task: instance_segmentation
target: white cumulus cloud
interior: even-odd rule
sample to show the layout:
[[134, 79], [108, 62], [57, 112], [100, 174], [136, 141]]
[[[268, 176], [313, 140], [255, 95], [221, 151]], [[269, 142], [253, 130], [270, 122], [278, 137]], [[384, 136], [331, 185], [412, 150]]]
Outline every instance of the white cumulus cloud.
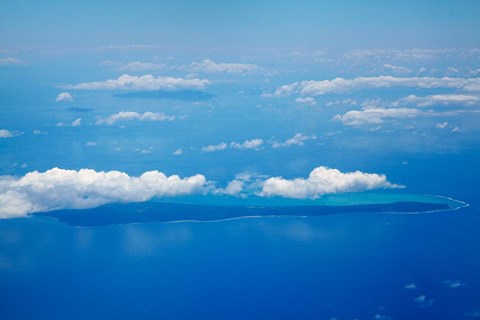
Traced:
[[176, 156], [184, 154], [183, 153], [183, 152], [182, 148], [180, 148], [173, 152], [173, 155], [177, 155]]
[[110, 79], [105, 81], [91, 82], [87, 82], [74, 85], [69, 85], [63, 86], [63, 88], [81, 90], [166, 90], [189, 89], [202, 89], [209, 85], [209, 81], [205, 79], [200, 79], [196, 78], [190, 79], [167, 77], [156, 77], [150, 74], [141, 76], [134, 76], [125, 74], [116, 79]]
[[71, 126], [76, 127], [76, 126], [80, 126], [81, 124], [82, 119], [80, 118], [78, 118], [72, 122], [71, 125]]
[[293, 146], [296, 145], [300, 146], [304, 145], [304, 142], [308, 140], [314, 140], [318, 138], [314, 135], [306, 135], [299, 133], [297, 133], [292, 137], [286, 140], [282, 143], [278, 142], [274, 142], [272, 145], [272, 148], [287, 147]]
[[175, 117], [166, 115], [163, 113], [159, 113], [147, 112], [141, 113], [130, 111], [122, 111], [116, 114], [112, 114], [105, 118], [99, 118], [96, 122], [96, 124], [102, 124], [111, 125], [119, 121], [131, 121], [135, 120], [140, 121], [171, 121], [175, 119]]
[[223, 142], [216, 145], [211, 145], [205, 146], [201, 148], [201, 151], [206, 152], [212, 152], [217, 151], [224, 150], [229, 146], [224, 142]]
[[382, 123], [387, 119], [400, 119], [413, 118], [418, 116], [422, 114], [421, 110], [410, 108], [366, 108], [361, 110], [353, 110], [349, 111], [342, 115], [337, 114], [333, 119], [333, 120], [342, 122], [345, 125], [352, 126], [356, 126], [372, 124], [378, 124]]
[[303, 98], [301, 97], [299, 97], [295, 99], [295, 102], [301, 105], [315, 106], [316, 105], [316, 101], [315, 99], [311, 97], [307, 97]]
[[73, 101], [73, 97], [70, 93], [66, 92], [61, 92], [63, 93], [58, 94], [55, 101], [57, 102], [66, 101]]
[[54, 168], [45, 172], [32, 171], [19, 178], [7, 176], [0, 177], [0, 218], [22, 217], [31, 213], [48, 211], [60, 209], [80, 209], [91, 208], [109, 203], [122, 203], [147, 201], [155, 197], [175, 196], [202, 193], [206, 191], [206, 178], [202, 175], [195, 175], [190, 177], [182, 178], [176, 175], [168, 176], [158, 171], [148, 171], [137, 177], [133, 177], [123, 172], [116, 171], [100, 172], [91, 169], [69, 170]]
[[230, 143], [230, 147], [236, 149], [244, 150], [251, 149], [259, 149], [264, 142], [262, 139], [254, 139], [250, 140], [247, 140], [242, 143], [232, 142]]
[[220, 151], [228, 148], [232, 149], [247, 150], [258, 150], [263, 145], [264, 141], [261, 139], [255, 138], [257, 139], [245, 140], [245, 141], [241, 143], [233, 141], [228, 144], [224, 142], [220, 143], [216, 145], [211, 145], [205, 146], [201, 148], [201, 151], [206, 152]]
[[359, 192], [369, 190], [384, 188], [398, 188], [402, 186], [390, 183], [385, 175], [366, 173], [359, 171], [344, 173], [336, 169], [320, 166], [311, 171], [308, 178], [298, 178], [291, 180], [280, 177], [273, 177], [266, 180], [263, 184], [261, 191], [259, 195], [267, 197], [276, 196], [301, 199], [306, 198], [317, 198], [325, 194], [330, 194], [350, 192]]

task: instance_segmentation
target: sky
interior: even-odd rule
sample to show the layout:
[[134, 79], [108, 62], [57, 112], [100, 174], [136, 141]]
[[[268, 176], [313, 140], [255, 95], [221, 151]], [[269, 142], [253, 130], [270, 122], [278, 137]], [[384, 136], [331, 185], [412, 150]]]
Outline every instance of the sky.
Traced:
[[0, 3], [0, 157], [0, 217], [17, 217], [41, 211], [68, 208], [89, 208], [108, 203], [145, 201], [166, 196], [197, 194], [225, 194], [239, 197], [250, 196], [308, 199], [330, 194], [378, 190], [432, 193], [417, 179], [418, 161], [439, 156], [476, 155], [479, 149], [480, 87], [480, 4], [476, 1], [248, 1], [237, 2], [217, 1], [21, 1], [9, 2]]

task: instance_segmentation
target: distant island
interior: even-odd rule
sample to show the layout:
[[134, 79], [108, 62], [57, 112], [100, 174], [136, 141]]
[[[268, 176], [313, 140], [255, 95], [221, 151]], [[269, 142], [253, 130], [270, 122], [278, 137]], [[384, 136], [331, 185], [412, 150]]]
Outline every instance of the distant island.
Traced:
[[207, 221], [216, 221], [247, 217], [292, 216], [304, 217], [353, 213], [419, 213], [455, 210], [467, 205], [463, 202], [444, 197], [428, 196], [384, 194], [368, 194], [364, 196], [355, 195], [333, 196], [312, 200], [301, 200], [277, 198], [268, 199], [253, 197], [245, 199], [221, 196], [173, 198], [141, 203], [111, 204], [91, 209], [77, 210], [60, 210], [41, 213], [35, 215], [52, 217], [73, 226], [98, 226], [120, 224], [158, 222]]

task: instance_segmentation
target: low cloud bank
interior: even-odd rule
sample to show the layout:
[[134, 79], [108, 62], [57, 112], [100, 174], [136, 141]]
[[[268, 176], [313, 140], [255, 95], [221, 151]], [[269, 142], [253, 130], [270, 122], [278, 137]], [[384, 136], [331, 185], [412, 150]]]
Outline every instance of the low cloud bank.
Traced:
[[111, 203], [125, 203], [149, 201], [153, 198], [169, 197], [198, 194], [225, 194], [245, 197], [249, 195], [254, 195], [262, 197], [271, 197], [275, 196], [300, 199], [311, 198], [317, 198], [325, 194], [329, 194], [364, 191], [383, 188], [399, 188], [403, 186], [390, 183], [385, 175], [358, 171], [344, 173], [338, 170], [320, 166], [311, 171], [307, 178], [298, 178], [290, 180], [279, 177], [273, 177], [257, 176], [253, 179], [251, 176], [239, 175], [224, 188], [216, 188], [213, 182], [207, 180], [205, 176], [200, 174], [182, 178], [177, 175], [168, 176], [158, 171], [148, 171], [137, 177], [131, 176], [121, 171], [97, 171], [90, 169], [70, 170], [54, 168], [44, 172], [32, 171], [22, 177], [0, 176], [0, 218], [9, 218], [24, 217], [36, 212], [42, 212], [63, 209], [87, 209]]

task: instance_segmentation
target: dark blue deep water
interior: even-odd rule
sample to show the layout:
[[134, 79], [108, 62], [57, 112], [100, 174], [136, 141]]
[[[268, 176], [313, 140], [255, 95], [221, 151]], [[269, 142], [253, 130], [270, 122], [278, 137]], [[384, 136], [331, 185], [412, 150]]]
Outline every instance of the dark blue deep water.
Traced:
[[[429, 176], [437, 178], [416, 185], [468, 202], [471, 206], [455, 211], [415, 215], [371, 213], [355, 213], [310, 217], [251, 218], [219, 222], [151, 223], [76, 228], [46, 216], [0, 221], [0, 319], [458, 319], [478, 317], [480, 306], [480, 227], [479, 203], [474, 181], [478, 181], [478, 170], [472, 165], [470, 170], [444, 170], [462, 163], [474, 164], [475, 155], [458, 158], [445, 158], [440, 164], [428, 166], [418, 162], [425, 170], [403, 177], [403, 182]], [[437, 183], [442, 178], [453, 183]]]

